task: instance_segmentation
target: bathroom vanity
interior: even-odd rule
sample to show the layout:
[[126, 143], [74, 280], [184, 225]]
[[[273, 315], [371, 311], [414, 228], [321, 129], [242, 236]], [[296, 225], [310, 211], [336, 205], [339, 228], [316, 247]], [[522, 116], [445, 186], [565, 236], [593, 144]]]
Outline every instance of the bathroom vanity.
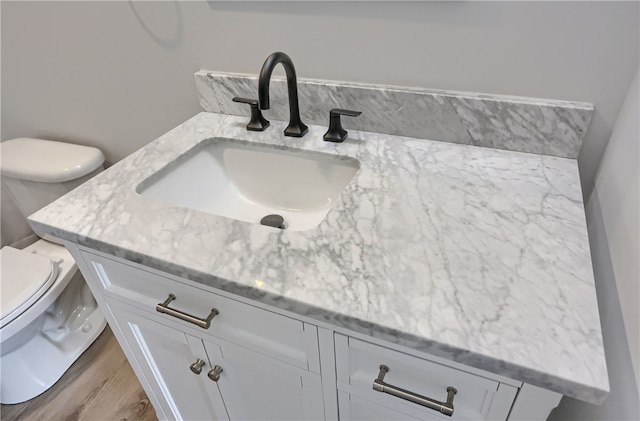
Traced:
[[[247, 118], [210, 109], [190, 119], [59, 200], [31, 216], [30, 223], [39, 230], [63, 239], [79, 266], [124, 351], [161, 419], [325, 419], [544, 420], [564, 395], [600, 404], [609, 391], [577, 164], [570, 158], [353, 130], [345, 143], [322, 142], [326, 127], [312, 120], [307, 135], [299, 140], [281, 136], [286, 124], [276, 121], [264, 132], [246, 131]], [[297, 189], [317, 191], [327, 186], [311, 182], [334, 163], [354, 169], [315, 217], [303, 217], [295, 230], [266, 227], [230, 209], [205, 211], [197, 201], [208, 193], [194, 185], [210, 182], [182, 172], [204, 146], [222, 144], [241, 149], [297, 157], [312, 162]], [[237, 181], [239, 164], [226, 164], [215, 177]], [[147, 189], [167, 178], [171, 181], [151, 196]], [[233, 106], [219, 98], [230, 96], [214, 92], [221, 108]], [[264, 179], [277, 170], [277, 166], [265, 172]], [[256, 159], [251, 166], [258, 168], [264, 160]]]
[[[110, 309], [111, 325], [151, 398], [160, 418], [221, 420], [226, 419], [337, 419], [339, 407], [340, 419], [442, 419], [437, 410], [411, 403], [388, 394], [383, 395], [372, 388], [382, 363], [390, 368], [385, 381], [445, 402], [447, 387], [456, 387], [454, 419], [487, 420], [506, 419], [522, 384], [509, 378], [452, 363], [343, 329], [334, 329], [288, 312], [283, 312], [240, 297], [203, 287], [187, 280], [79, 246], [75, 251], [82, 256], [83, 273], [90, 274], [92, 286], [100, 291], [103, 307]], [[159, 313], [157, 309], [170, 295], [176, 298], [165, 306], [187, 312], [199, 320]], [[536, 410], [548, 410], [559, 401], [560, 394], [545, 392], [546, 401], [538, 401]], [[208, 328], [204, 322], [213, 310], [214, 316]]]

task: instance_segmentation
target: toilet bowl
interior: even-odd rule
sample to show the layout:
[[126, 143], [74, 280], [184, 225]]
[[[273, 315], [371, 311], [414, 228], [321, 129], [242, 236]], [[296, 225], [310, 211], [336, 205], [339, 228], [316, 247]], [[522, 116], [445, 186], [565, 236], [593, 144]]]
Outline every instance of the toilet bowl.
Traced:
[[[46, 237], [21, 250], [4, 246], [0, 251], [0, 404], [14, 404], [29, 400], [41, 394], [57, 382], [73, 363], [93, 342], [106, 326], [106, 321], [71, 255], [56, 238]], [[2, 158], [0, 167], [3, 183], [20, 211], [27, 216], [74, 188], [102, 170], [104, 157], [98, 149], [58, 142], [21, 138], [0, 143]]]
[[[63, 246], [41, 240], [23, 250], [4, 247], [0, 253], [1, 288], [0, 353], [0, 403], [7, 404], [24, 402], [42, 393], [54, 384], [104, 329], [106, 322], [69, 252]], [[17, 281], [28, 282], [27, 288], [10, 288]]]

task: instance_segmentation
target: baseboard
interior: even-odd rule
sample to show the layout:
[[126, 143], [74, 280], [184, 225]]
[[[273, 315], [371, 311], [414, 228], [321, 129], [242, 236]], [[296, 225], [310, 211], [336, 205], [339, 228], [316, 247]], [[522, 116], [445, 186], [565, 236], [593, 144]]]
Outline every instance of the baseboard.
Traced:
[[30, 235], [26, 237], [16, 241], [9, 245], [12, 247], [18, 249], [23, 249], [28, 246], [36, 242], [39, 238], [38, 236], [34, 234], [30, 234]]

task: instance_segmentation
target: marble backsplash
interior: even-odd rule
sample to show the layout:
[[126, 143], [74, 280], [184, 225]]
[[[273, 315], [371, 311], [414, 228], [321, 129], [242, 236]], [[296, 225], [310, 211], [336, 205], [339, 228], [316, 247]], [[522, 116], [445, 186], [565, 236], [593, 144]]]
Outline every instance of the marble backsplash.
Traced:
[[[298, 79], [299, 101], [302, 120], [307, 124], [328, 126], [330, 108], [342, 108], [362, 111], [362, 115], [356, 118], [342, 117], [343, 126], [348, 129], [465, 144], [576, 159], [594, 111], [593, 104], [553, 100], [400, 87], [307, 79]], [[235, 115], [249, 115], [249, 106], [232, 102], [234, 96], [257, 98], [257, 75], [214, 72], [200, 70], [195, 76], [201, 106], [204, 111]], [[283, 78], [274, 77], [270, 84], [271, 109], [263, 112], [266, 119], [288, 121], [289, 115], [286, 82]]]

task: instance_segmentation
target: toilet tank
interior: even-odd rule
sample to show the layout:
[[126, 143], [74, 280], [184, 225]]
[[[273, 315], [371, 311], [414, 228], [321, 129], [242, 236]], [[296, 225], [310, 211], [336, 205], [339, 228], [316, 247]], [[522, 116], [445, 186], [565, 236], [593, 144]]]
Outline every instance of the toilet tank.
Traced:
[[[103, 170], [104, 154], [97, 148], [47, 140], [27, 138], [17, 138], [0, 143], [0, 172], [3, 183], [18, 208], [25, 218], [73, 189]], [[44, 237], [40, 233], [36, 232], [39, 236]]]

